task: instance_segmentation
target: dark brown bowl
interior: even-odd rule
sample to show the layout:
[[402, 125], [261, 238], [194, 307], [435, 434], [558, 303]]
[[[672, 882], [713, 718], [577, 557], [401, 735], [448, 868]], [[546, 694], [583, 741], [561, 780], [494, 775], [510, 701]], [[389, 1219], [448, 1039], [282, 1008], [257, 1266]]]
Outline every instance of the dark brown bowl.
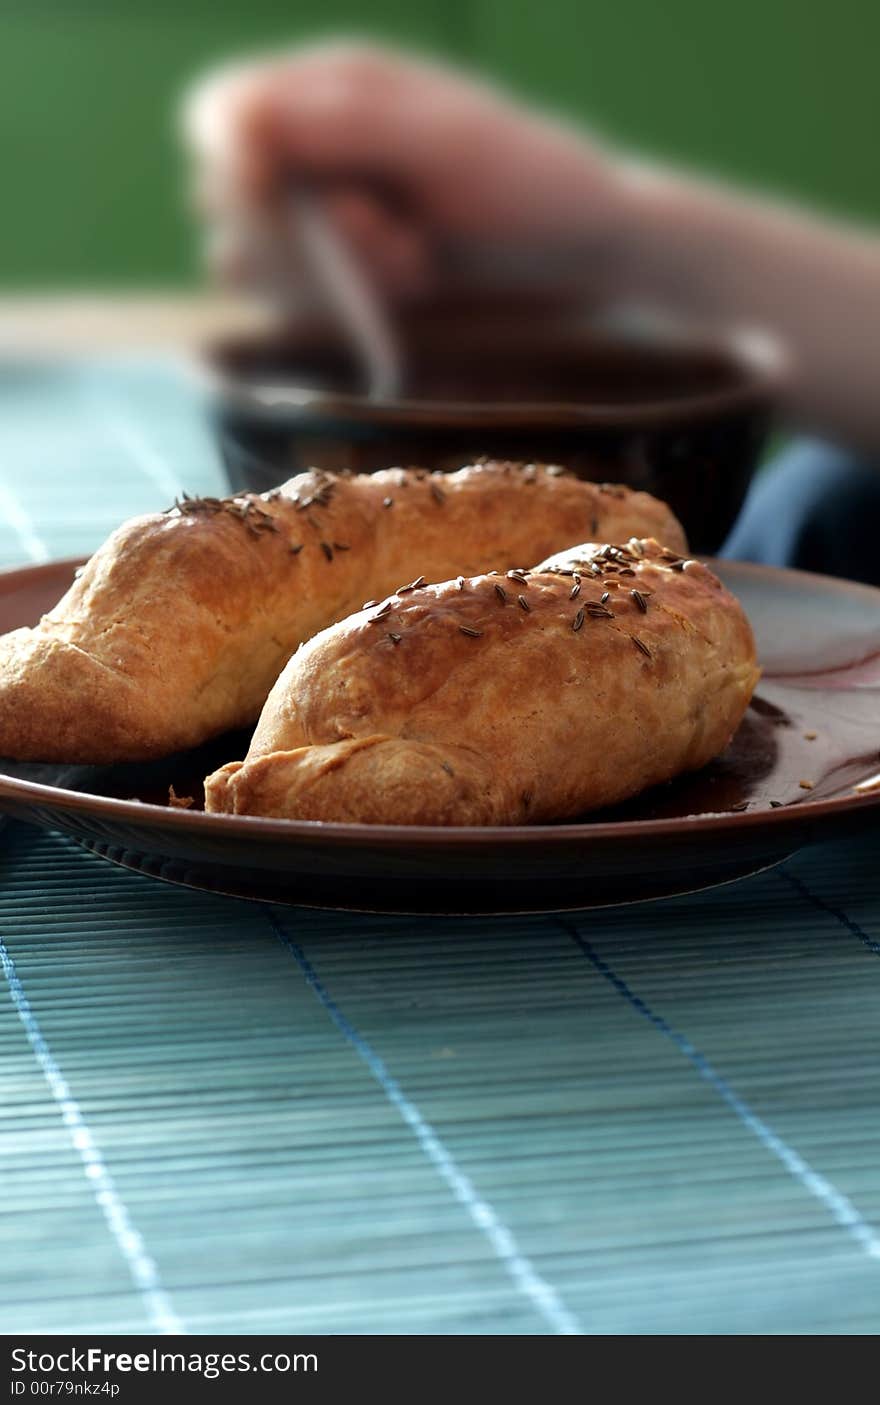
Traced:
[[401, 464], [451, 471], [482, 456], [565, 464], [582, 478], [622, 482], [664, 498], [683, 521], [694, 550], [710, 553], [720, 546], [739, 511], [767, 431], [779, 381], [779, 363], [766, 347], [736, 337], [708, 339], [669, 330], [600, 329], [570, 316], [459, 317], [422, 323], [406, 334], [407, 398], [375, 402], [367, 396], [351, 356], [324, 334], [215, 345], [206, 355], [213, 411], [231, 489], [264, 491], [307, 467], [364, 472]]

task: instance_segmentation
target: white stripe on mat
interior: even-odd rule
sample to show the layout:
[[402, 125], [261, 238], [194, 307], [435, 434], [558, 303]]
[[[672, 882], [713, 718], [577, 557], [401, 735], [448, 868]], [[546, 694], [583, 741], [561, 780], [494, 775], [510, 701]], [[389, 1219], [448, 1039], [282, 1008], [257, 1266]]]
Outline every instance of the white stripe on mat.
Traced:
[[814, 1170], [795, 1148], [791, 1147], [764, 1119], [760, 1117], [694, 1045], [662, 1016], [653, 1010], [597, 952], [572, 922], [558, 917], [559, 925], [566, 931], [593, 967], [636, 1012], [672, 1043], [721, 1098], [748, 1131], [752, 1133], [766, 1150], [776, 1157], [795, 1180], [810, 1194], [820, 1201], [839, 1226], [849, 1233], [870, 1258], [880, 1259], [880, 1238], [850, 1199], [822, 1174]]
[[583, 1330], [577, 1320], [561, 1300], [555, 1288], [539, 1275], [493, 1207], [476, 1189], [414, 1103], [404, 1092], [383, 1061], [342, 1012], [325, 987], [300, 947], [288, 934], [274, 912], [267, 910], [267, 917], [278, 939], [291, 953], [310, 987], [339, 1031], [363, 1061], [390, 1102], [413, 1133], [423, 1152], [489, 1243], [518, 1290], [528, 1299], [556, 1334], [583, 1335]]
[[30, 518], [19, 500], [6, 484], [0, 482], [0, 517], [5, 518], [17, 537], [29, 560], [38, 563], [47, 562], [50, 558], [48, 548], [38, 534]]
[[140, 431], [136, 429], [115, 409], [98, 404], [96, 408], [99, 412], [102, 425], [111, 437], [115, 438], [132, 461], [161, 492], [166, 506], [170, 507], [183, 490], [180, 478], [168, 465], [162, 455], [152, 447]]
[[12, 1001], [69, 1133], [73, 1146], [79, 1155], [97, 1203], [126, 1263], [146, 1309], [151, 1324], [157, 1332], [166, 1335], [184, 1335], [185, 1328], [177, 1315], [163, 1286], [155, 1262], [148, 1253], [141, 1235], [134, 1226], [80, 1109], [46, 1041], [4, 941], [0, 937], [0, 965], [7, 980]]

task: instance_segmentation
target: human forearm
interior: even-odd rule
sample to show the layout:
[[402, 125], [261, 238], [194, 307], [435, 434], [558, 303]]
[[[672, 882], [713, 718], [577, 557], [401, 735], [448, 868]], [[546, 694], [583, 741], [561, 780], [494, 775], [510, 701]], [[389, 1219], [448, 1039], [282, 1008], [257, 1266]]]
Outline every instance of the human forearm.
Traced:
[[608, 296], [656, 303], [706, 325], [763, 328], [778, 338], [790, 361], [788, 408], [800, 424], [877, 447], [880, 443], [877, 372], [880, 361], [880, 240], [789, 208], [741, 196], [717, 186], [634, 165], [622, 167], [628, 213], [620, 225], [618, 250], [608, 261]]

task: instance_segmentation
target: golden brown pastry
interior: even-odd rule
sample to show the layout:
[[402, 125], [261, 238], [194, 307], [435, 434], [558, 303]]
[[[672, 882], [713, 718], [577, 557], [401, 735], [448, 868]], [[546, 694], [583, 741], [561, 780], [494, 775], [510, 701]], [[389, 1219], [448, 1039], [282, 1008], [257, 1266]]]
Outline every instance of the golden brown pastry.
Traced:
[[396, 595], [323, 632], [295, 654], [270, 694], [245, 762], [226, 765], [206, 780], [206, 808], [214, 812], [367, 823], [497, 825], [564, 819], [606, 805], [708, 762], [725, 747], [743, 716], [758, 677], [752, 633], [742, 609], [709, 569], [644, 539], [624, 547], [584, 545], [526, 572], [509, 571], [428, 586]]
[[419, 574], [435, 579], [528, 561], [588, 536], [651, 531], [677, 550], [685, 539], [670, 509], [647, 494], [587, 483], [553, 468], [486, 462], [447, 476], [398, 469], [362, 476], [301, 475], [268, 495], [184, 501], [167, 513], [135, 518], [118, 529], [92, 558], [66, 595], [35, 629], [20, 629], [0, 638], [0, 755], [30, 760], [104, 763], [166, 755], [255, 720], [278, 673], [300, 642]]

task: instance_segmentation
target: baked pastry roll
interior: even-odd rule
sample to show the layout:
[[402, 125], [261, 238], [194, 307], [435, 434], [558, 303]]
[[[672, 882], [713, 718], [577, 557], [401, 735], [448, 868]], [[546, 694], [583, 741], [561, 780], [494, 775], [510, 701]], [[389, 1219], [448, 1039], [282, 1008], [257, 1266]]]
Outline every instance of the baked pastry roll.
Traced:
[[245, 761], [226, 765], [206, 780], [206, 808], [212, 812], [368, 823], [452, 825], [505, 825], [566, 819], [615, 802], [707, 762], [724, 749], [739, 724], [759, 676], [751, 628], [739, 604], [707, 567], [647, 540], [634, 539], [624, 546], [584, 545], [527, 571], [507, 571], [401, 591], [316, 636], [291, 659], [269, 696]]
[[197, 745], [226, 730], [253, 723], [283, 665], [300, 643], [362, 605], [420, 574], [435, 579], [528, 561], [587, 537], [652, 533], [676, 549], [684, 547], [682, 529], [666, 505], [644, 493], [584, 482], [551, 467], [483, 462], [450, 475], [396, 469], [365, 476], [300, 475], [268, 495], [182, 501], [167, 513], [136, 518], [122, 525], [95, 554], [59, 604], [33, 629], [20, 629], [0, 638], [0, 755], [28, 760], [104, 763], [157, 757]]

